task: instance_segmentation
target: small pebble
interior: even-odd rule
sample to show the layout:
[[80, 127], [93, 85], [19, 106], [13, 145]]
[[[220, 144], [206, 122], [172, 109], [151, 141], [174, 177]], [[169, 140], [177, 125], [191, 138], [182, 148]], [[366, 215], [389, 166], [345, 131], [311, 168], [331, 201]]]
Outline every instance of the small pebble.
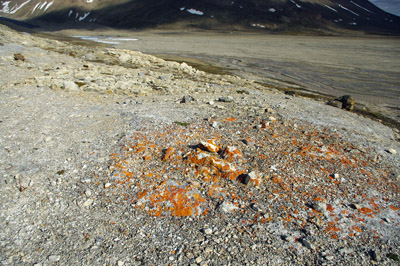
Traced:
[[88, 199], [81, 205], [84, 207], [88, 207], [93, 204], [93, 199]]
[[106, 189], [110, 187], [111, 185], [111, 183], [107, 183], [104, 185], [104, 189], [105, 187]]
[[52, 255], [48, 257], [48, 260], [52, 262], [56, 262], [60, 260], [62, 258], [58, 255]]
[[212, 234], [212, 229], [210, 228], [208, 228], [204, 230], [204, 233], [208, 235]]
[[202, 262], [203, 260], [203, 258], [201, 257], [197, 257], [195, 261], [197, 262], [195, 263], [199, 263], [198, 264]]
[[124, 264], [124, 262], [122, 261], [118, 261], [117, 265], [119, 266], [123, 266]]

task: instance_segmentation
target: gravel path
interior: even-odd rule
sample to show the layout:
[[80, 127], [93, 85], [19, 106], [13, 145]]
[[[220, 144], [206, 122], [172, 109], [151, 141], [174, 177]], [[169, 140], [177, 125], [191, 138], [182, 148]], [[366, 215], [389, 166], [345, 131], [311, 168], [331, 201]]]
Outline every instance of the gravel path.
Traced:
[[[0, 172], [2, 179], [0, 198], [0, 261], [2, 265], [325, 265], [398, 265], [400, 252], [399, 153], [400, 149], [398, 132], [366, 118], [305, 98], [288, 96], [237, 77], [207, 74], [187, 66], [131, 51], [77, 46], [18, 33], [0, 26]], [[15, 53], [23, 56], [16, 60]]]

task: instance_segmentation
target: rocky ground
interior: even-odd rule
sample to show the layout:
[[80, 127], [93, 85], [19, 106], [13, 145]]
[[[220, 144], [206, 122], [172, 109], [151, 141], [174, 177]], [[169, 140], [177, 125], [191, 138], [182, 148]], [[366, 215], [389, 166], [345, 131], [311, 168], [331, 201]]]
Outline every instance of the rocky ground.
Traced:
[[350, 112], [297, 96], [289, 96], [238, 77], [208, 74], [181, 63], [169, 62], [133, 51], [74, 45], [15, 32], [1, 25], [0, 38], [0, 143], [1, 203], [0, 260], [2, 265], [326, 265], [398, 265], [400, 252], [399, 152], [400, 148], [398, 131]]

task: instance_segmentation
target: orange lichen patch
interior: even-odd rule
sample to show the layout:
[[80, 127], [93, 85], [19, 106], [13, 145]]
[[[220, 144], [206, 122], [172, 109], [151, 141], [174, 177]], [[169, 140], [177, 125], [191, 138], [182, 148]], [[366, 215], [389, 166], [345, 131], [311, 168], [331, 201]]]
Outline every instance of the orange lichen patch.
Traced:
[[273, 182], [278, 184], [283, 182], [283, 181], [280, 177], [276, 176], [274, 176], [272, 180]]
[[332, 212], [335, 210], [332, 206], [333, 205], [327, 204], [327, 209], [326, 207], [327, 211]]
[[[320, 233], [333, 238], [345, 237], [349, 234], [339, 233], [342, 228], [350, 228], [352, 234], [359, 232], [354, 226], [370, 232], [369, 222], [371, 217], [380, 211], [398, 211], [396, 197], [400, 191], [398, 185], [391, 181], [385, 168], [370, 159], [361, 152], [355, 159], [352, 155], [353, 146], [326, 130], [316, 130], [306, 126], [299, 125], [295, 127], [281, 123], [272, 123], [262, 131], [255, 128], [262, 122], [261, 118], [255, 121], [249, 121], [241, 119], [233, 120], [221, 127], [210, 130], [209, 121], [192, 123], [186, 127], [174, 125], [154, 129], [154, 125], [124, 138], [119, 152], [110, 155], [111, 162], [107, 170], [96, 181], [102, 184], [111, 183], [110, 188], [104, 191], [110, 201], [114, 198], [132, 203], [136, 210], [154, 216], [200, 216], [221, 215], [219, 206], [224, 202], [230, 202], [239, 210], [231, 215], [242, 215], [253, 223], [286, 220], [284, 224], [299, 228], [306, 226], [309, 222], [322, 220]], [[256, 217], [256, 213], [247, 208], [251, 204], [269, 207], [268, 219]], [[306, 206], [310, 201], [330, 203], [325, 205], [329, 215], [320, 213]], [[226, 148], [223, 152], [212, 149], [198, 148], [201, 140], [208, 140], [206, 144], [219, 145]], [[350, 209], [346, 203], [358, 201], [359, 196], [362, 200], [361, 204], [368, 208]], [[371, 189], [383, 195], [369, 199]], [[241, 184], [250, 183], [258, 186], [258, 190]], [[340, 182], [333, 174], [345, 178], [347, 182]], [[264, 177], [271, 175], [271, 182], [262, 182]], [[272, 164], [280, 167], [271, 168]]]
[[168, 160], [172, 158], [171, 157], [175, 154], [175, 149], [171, 147], [170, 147], [166, 150], [165, 151], [162, 159], [164, 160]]
[[360, 228], [356, 226], [352, 226], [351, 229], [357, 232], [360, 232], [360, 234], [363, 230]]
[[312, 200], [318, 202], [324, 202], [327, 200], [325, 199], [320, 197], [316, 197]]
[[360, 207], [359, 212], [366, 215], [374, 213], [373, 212], [373, 210], [369, 208], [365, 207], [362, 208], [361, 209]]
[[215, 141], [212, 139], [210, 139], [206, 141], [201, 141], [199, 145], [201, 149], [202, 149], [209, 152], [215, 153], [219, 151], [220, 149], [220, 147], [216, 145]]
[[223, 150], [222, 155], [222, 157], [226, 160], [231, 161], [237, 159], [243, 159], [243, 155], [241, 151], [235, 147], [233, 146], [228, 146]]

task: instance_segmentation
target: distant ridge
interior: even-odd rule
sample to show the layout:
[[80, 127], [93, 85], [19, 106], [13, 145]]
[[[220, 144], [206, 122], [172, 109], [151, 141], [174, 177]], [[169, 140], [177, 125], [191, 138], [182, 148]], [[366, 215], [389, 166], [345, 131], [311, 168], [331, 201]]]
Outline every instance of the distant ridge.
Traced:
[[0, 1], [0, 15], [12, 19], [22, 20], [28, 23], [36, 23], [44, 25], [57, 23], [75, 27], [93, 25], [107, 26], [132, 29], [153, 28], [194, 28], [208, 30], [256, 30], [274, 32], [290, 32], [319, 31], [331, 32], [347, 30], [362, 31], [369, 33], [374, 33], [400, 35], [400, 17], [388, 13], [380, 9], [367, 0], [259, 0], [151, 0], [87, 0], [83, 1], [71, 0], [62, 1], [24, 0], [13, 0], [11, 1]]

